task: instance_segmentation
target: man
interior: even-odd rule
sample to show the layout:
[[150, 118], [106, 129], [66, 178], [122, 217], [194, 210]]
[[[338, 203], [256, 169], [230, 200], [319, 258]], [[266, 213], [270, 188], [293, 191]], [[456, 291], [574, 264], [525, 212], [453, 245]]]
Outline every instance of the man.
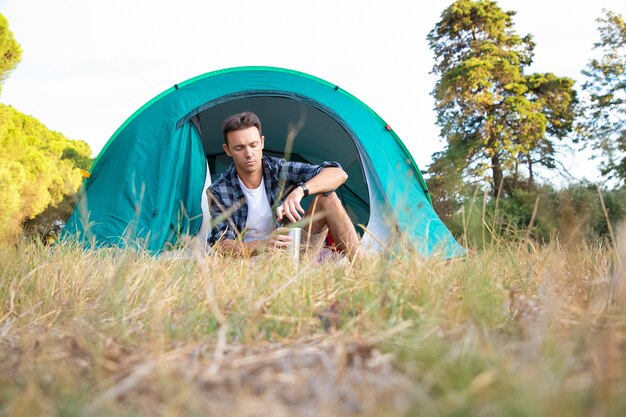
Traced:
[[[347, 175], [337, 162], [325, 162], [320, 165], [313, 165], [297, 162], [288, 162], [284, 159], [263, 156], [264, 140], [259, 119], [252, 111], [231, 115], [223, 122], [224, 150], [233, 160], [231, 166], [208, 188], [209, 209], [214, 223], [208, 239], [209, 243], [221, 253], [237, 256], [253, 256], [267, 248], [285, 249], [292, 241], [288, 235], [280, 233], [276, 228], [284, 221], [299, 222], [304, 214], [308, 222], [303, 228], [303, 236], [305, 240], [328, 230], [339, 250], [344, 252], [351, 261], [359, 254], [359, 239], [352, 223], [334, 190], [346, 181]], [[301, 206], [302, 199], [308, 195], [315, 195], [315, 200], [311, 203], [307, 212]], [[316, 212], [314, 218], [309, 217], [314, 207]]]

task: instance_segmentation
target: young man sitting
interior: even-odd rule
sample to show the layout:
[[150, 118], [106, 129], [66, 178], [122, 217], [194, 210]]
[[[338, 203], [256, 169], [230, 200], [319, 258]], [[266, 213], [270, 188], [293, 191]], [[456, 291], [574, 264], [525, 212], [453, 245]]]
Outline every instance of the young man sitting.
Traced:
[[[303, 228], [303, 240], [329, 232], [339, 251], [343, 252], [352, 262], [360, 253], [359, 238], [351, 221], [334, 190], [346, 181], [347, 175], [337, 162], [327, 162], [317, 165], [295, 162], [287, 162], [286, 159], [263, 156], [264, 140], [259, 119], [252, 111], [231, 115], [223, 122], [224, 150], [233, 160], [231, 166], [208, 188], [209, 209], [214, 223], [208, 239], [210, 245], [220, 253], [237, 256], [253, 256], [267, 248], [285, 249], [290, 243], [292, 238], [276, 230], [283, 221], [299, 222], [304, 215], [308, 222]], [[314, 199], [306, 213], [301, 204], [302, 198], [314, 194]], [[311, 218], [313, 208], [315, 212]]]

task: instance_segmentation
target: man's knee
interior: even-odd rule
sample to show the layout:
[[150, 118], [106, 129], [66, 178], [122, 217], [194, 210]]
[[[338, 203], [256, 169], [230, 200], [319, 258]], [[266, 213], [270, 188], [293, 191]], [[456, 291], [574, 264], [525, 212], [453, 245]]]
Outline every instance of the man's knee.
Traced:
[[315, 196], [316, 201], [314, 202], [320, 211], [321, 210], [326, 212], [330, 212], [334, 211], [338, 209], [343, 209], [343, 204], [342, 206], [340, 199], [334, 191], [329, 193], [321, 194]]

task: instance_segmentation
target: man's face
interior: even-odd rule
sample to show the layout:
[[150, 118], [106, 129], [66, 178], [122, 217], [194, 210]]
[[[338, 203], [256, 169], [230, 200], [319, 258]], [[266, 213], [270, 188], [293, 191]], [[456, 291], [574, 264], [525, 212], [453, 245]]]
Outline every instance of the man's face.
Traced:
[[262, 172], [262, 152], [264, 145], [264, 137], [260, 133], [256, 127], [252, 127], [242, 130], [232, 131], [227, 134], [228, 144], [223, 145], [224, 150], [229, 156], [233, 158], [237, 172], [241, 175], [250, 174], [257, 172]]

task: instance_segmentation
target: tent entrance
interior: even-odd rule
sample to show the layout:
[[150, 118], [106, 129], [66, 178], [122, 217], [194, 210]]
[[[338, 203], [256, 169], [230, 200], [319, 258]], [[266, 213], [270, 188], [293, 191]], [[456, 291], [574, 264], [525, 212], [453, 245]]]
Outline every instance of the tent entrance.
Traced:
[[354, 224], [367, 225], [370, 217], [370, 199], [363, 164], [354, 136], [334, 117], [315, 103], [296, 96], [285, 96], [267, 92], [221, 98], [219, 102], [208, 103], [180, 121], [179, 124], [197, 114], [199, 117], [203, 143], [212, 179], [216, 178], [230, 165], [231, 159], [222, 151], [223, 136], [221, 131], [223, 120], [230, 115], [245, 111], [252, 111], [260, 117], [265, 142], [264, 153], [269, 156], [281, 156], [287, 159], [315, 164], [325, 161], [338, 161], [349, 176], [348, 181], [337, 190]]

